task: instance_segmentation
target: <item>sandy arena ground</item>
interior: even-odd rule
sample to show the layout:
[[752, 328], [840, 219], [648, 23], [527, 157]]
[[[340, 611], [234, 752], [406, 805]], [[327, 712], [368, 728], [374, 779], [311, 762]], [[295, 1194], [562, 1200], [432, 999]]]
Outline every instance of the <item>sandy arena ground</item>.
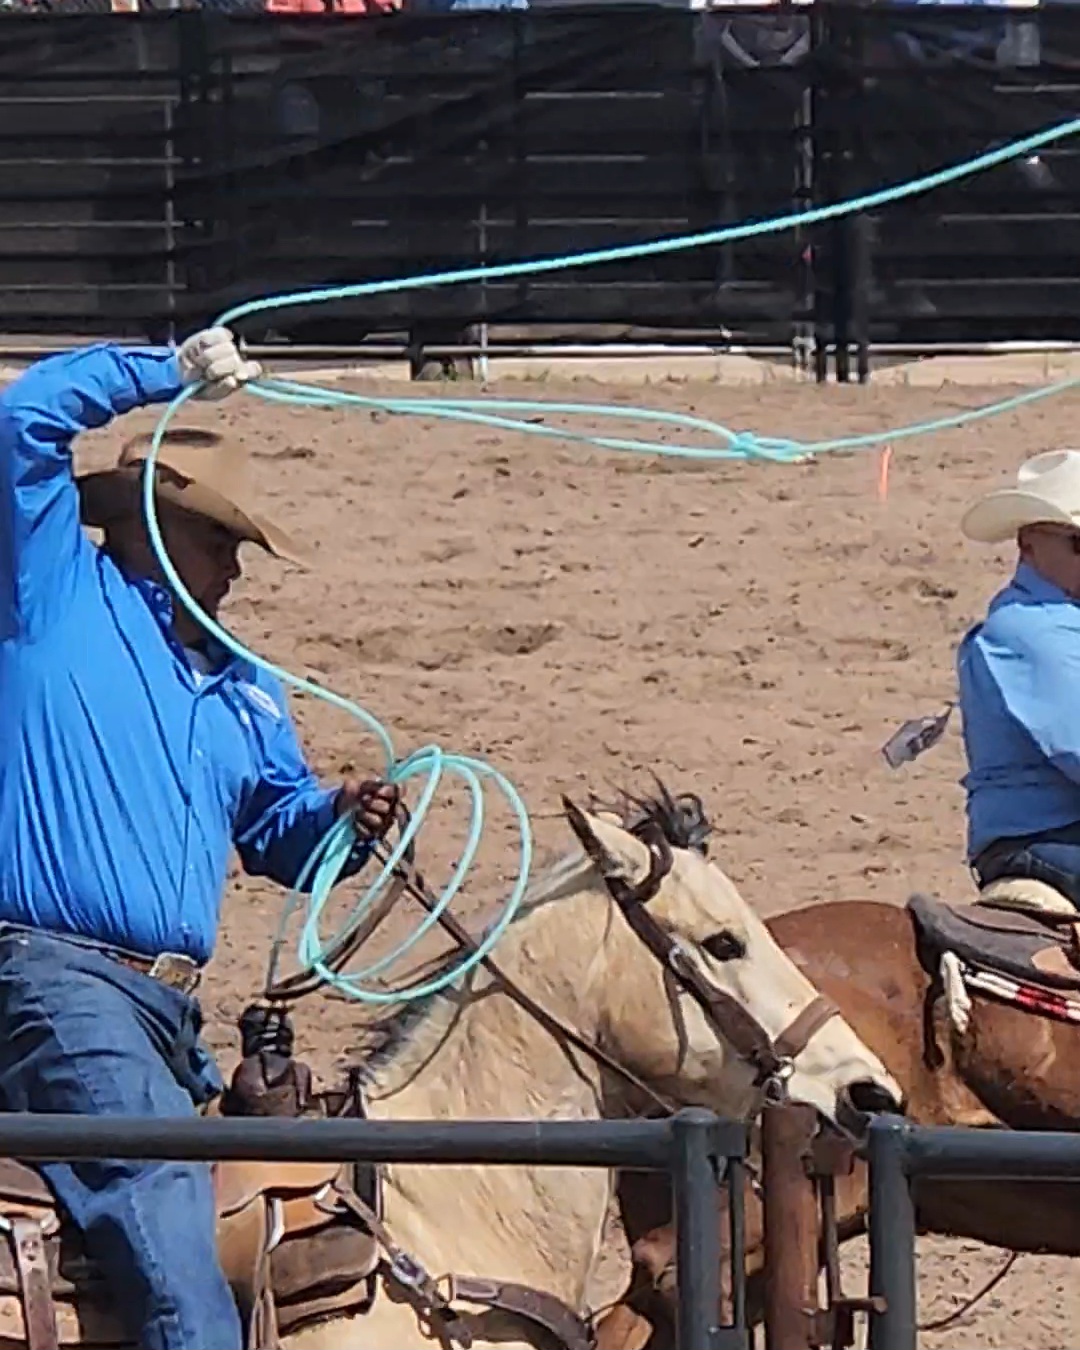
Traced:
[[[898, 445], [887, 500], [878, 500], [876, 454], [827, 457], [806, 467], [655, 462], [416, 419], [276, 409], [249, 398], [198, 418], [247, 437], [256, 449], [267, 508], [320, 547], [320, 571], [308, 577], [253, 554], [226, 619], [258, 651], [361, 701], [391, 727], [399, 752], [430, 742], [493, 759], [526, 794], [542, 844], [561, 847], [568, 837], [555, 815], [560, 793], [647, 782], [653, 768], [675, 789], [699, 791], [718, 823], [717, 856], [763, 914], [827, 899], [875, 898], [900, 903], [914, 887], [963, 898], [961, 758], [957, 726], [936, 750], [897, 774], [885, 768], [878, 747], [902, 720], [939, 709], [953, 694], [953, 646], [1009, 570], [1010, 554], [965, 544], [956, 527], [963, 504], [983, 488], [1003, 483], [1025, 454], [1075, 442], [1076, 402], [1065, 396], [984, 424]], [[662, 383], [643, 389], [584, 381], [500, 383], [499, 394], [646, 404], [694, 412], [736, 427], [809, 439], [888, 428], [1002, 398], [1009, 388], [838, 388]], [[970, 1318], [924, 1345], [1062, 1350], [1077, 1344], [1080, 1286], [1066, 1261], [1027, 1257]], [[282, 899], [272, 888], [233, 878], [205, 1002], [213, 1043], [232, 1067], [235, 1017], [258, 986]], [[995, 1271], [1003, 1255], [970, 1243], [921, 1243], [922, 1316], [940, 1316]], [[299, 697], [296, 712], [315, 767], [332, 778], [351, 766], [381, 769], [377, 746], [326, 705]], [[326, 1001], [298, 1018], [302, 1048], [326, 1076], [357, 1047], [355, 1007]], [[513, 865], [512, 832], [502, 812], [470, 896], [491, 895]], [[424, 858], [433, 877], [446, 872], [457, 836], [448, 817], [424, 832]], [[94, 461], [119, 442], [118, 430], [85, 439]]]

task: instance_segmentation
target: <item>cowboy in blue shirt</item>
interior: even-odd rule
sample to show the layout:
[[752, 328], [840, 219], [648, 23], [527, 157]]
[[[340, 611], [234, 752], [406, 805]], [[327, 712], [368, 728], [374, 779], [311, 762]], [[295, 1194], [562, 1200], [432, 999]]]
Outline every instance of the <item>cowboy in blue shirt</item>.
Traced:
[[[130, 441], [114, 469], [74, 479], [72, 438], [132, 409], [171, 401], [186, 384], [201, 383], [203, 396], [220, 398], [259, 374], [222, 328], [189, 338], [177, 351], [99, 345], [43, 360], [0, 393], [0, 1027], [0, 1109], [129, 1116], [189, 1114], [221, 1091], [221, 1080], [199, 1037], [202, 1020], [193, 993], [214, 947], [229, 850], [234, 846], [245, 869], [291, 887], [315, 842], [343, 812], [360, 825], [349, 870], [356, 871], [393, 816], [397, 791], [388, 785], [350, 780], [334, 790], [321, 785], [305, 762], [278, 682], [218, 649], [164, 585], [142, 521], [140, 490], [147, 438]], [[237, 1311], [217, 1261], [210, 1170], [204, 1165], [87, 1160], [42, 1166], [44, 1175], [99, 1263], [138, 1345], [156, 1350], [239, 1350], [243, 1339]], [[157, 461], [156, 496], [166, 550], [189, 592], [212, 617], [239, 575], [238, 546], [246, 540], [279, 557], [300, 561], [303, 550], [251, 506], [243, 449], [205, 431], [170, 434]], [[104, 530], [103, 546], [91, 544], [79, 520]]]
[[981, 887], [1004, 877], [1030, 877], [1055, 887], [1080, 908], [1080, 450], [1041, 453], [1020, 467], [1016, 487], [987, 494], [968, 511], [961, 527], [969, 538], [988, 543], [1016, 539], [1020, 556], [1014, 578], [992, 601], [986, 619], [965, 636], [957, 659], [968, 773], [964, 781], [968, 796], [968, 856]]

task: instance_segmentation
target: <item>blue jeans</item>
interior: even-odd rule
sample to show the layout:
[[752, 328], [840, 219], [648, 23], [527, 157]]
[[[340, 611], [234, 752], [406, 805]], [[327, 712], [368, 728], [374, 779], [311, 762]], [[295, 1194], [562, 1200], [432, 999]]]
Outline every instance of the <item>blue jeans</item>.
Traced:
[[[196, 1001], [90, 948], [40, 934], [0, 928], [0, 1110], [40, 1113], [57, 1112], [102, 1116], [189, 1116], [220, 1091], [221, 1082], [212, 1058], [199, 1042], [201, 1015]], [[41, 1172], [85, 1239], [86, 1250], [97, 1261], [136, 1343], [147, 1350], [242, 1350], [243, 1339], [237, 1307], [219, 1266], [216, 1247], [216, 1214], [209, 1166], [197, 1163], [86, 1160], [41, 1165]]]
[[982, 886], [1003, 877], [1025, 877], [1042, 881], [1062, 892], [1080, 911], [1080, 822], [1022, 839], [998, 841], [975, 860], [974, 867]]

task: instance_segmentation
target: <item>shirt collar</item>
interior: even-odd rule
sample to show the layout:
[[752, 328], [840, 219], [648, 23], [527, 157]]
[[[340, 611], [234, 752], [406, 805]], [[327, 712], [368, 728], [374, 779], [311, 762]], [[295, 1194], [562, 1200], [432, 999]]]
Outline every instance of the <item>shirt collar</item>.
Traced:
[[1022, 591], [1037, 602], [1048, 603], [1076, 603], [1067, 593], [1044, 577], [1028, 564], [1021, 561], [1017, 567], [1010, 587]]
[[174, 613], [173, 599], [167, 589], [150, 579], [125, 573], [126, 579], [138, 590], [153, 613], [164, 628], [169, 629], [173, 623]]
[[207, 653], [216, 670], [238, 680], [254, 684], [256, 680], [256, 666], [250, 661], [236, 655], [213, 636], [208, 636], [206, 644]]
[[[139, 577], [128, 577], [129, 581], [139, 590], [164, 632], [169, 633], [173, 625], [175, 609], [173, 598], [167, 589], [151, 579]], [[206, 645], [207, 655], [216, 673], [255, 683], [255, 665], [248, 660], [236, 656], [213, 636], [209, 636]]]

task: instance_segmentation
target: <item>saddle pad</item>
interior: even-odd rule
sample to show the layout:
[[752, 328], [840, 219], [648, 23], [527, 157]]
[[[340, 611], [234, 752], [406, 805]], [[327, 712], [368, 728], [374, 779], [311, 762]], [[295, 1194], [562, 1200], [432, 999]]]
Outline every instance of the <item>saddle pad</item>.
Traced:
[[929, 974], [936, 974], [941, 954], [951, 951], [964, 961], [1037, 985], [1080, 992], [1080, 970], [1072, 964], [1069, 954], [1074, 947], [1072, 927], [1055, 926], [1018, 912], [995, 910], [985, 905], [954, 907], [917, 893], [906, 903], [916, 930], [919, 959]]
[[1023, 912], [1053, 922], [1077, 922], [1080, 918], [1077, 909], [1061, 891], [1033, 878], [1002, 877], [980, 889], [978, 905]]

